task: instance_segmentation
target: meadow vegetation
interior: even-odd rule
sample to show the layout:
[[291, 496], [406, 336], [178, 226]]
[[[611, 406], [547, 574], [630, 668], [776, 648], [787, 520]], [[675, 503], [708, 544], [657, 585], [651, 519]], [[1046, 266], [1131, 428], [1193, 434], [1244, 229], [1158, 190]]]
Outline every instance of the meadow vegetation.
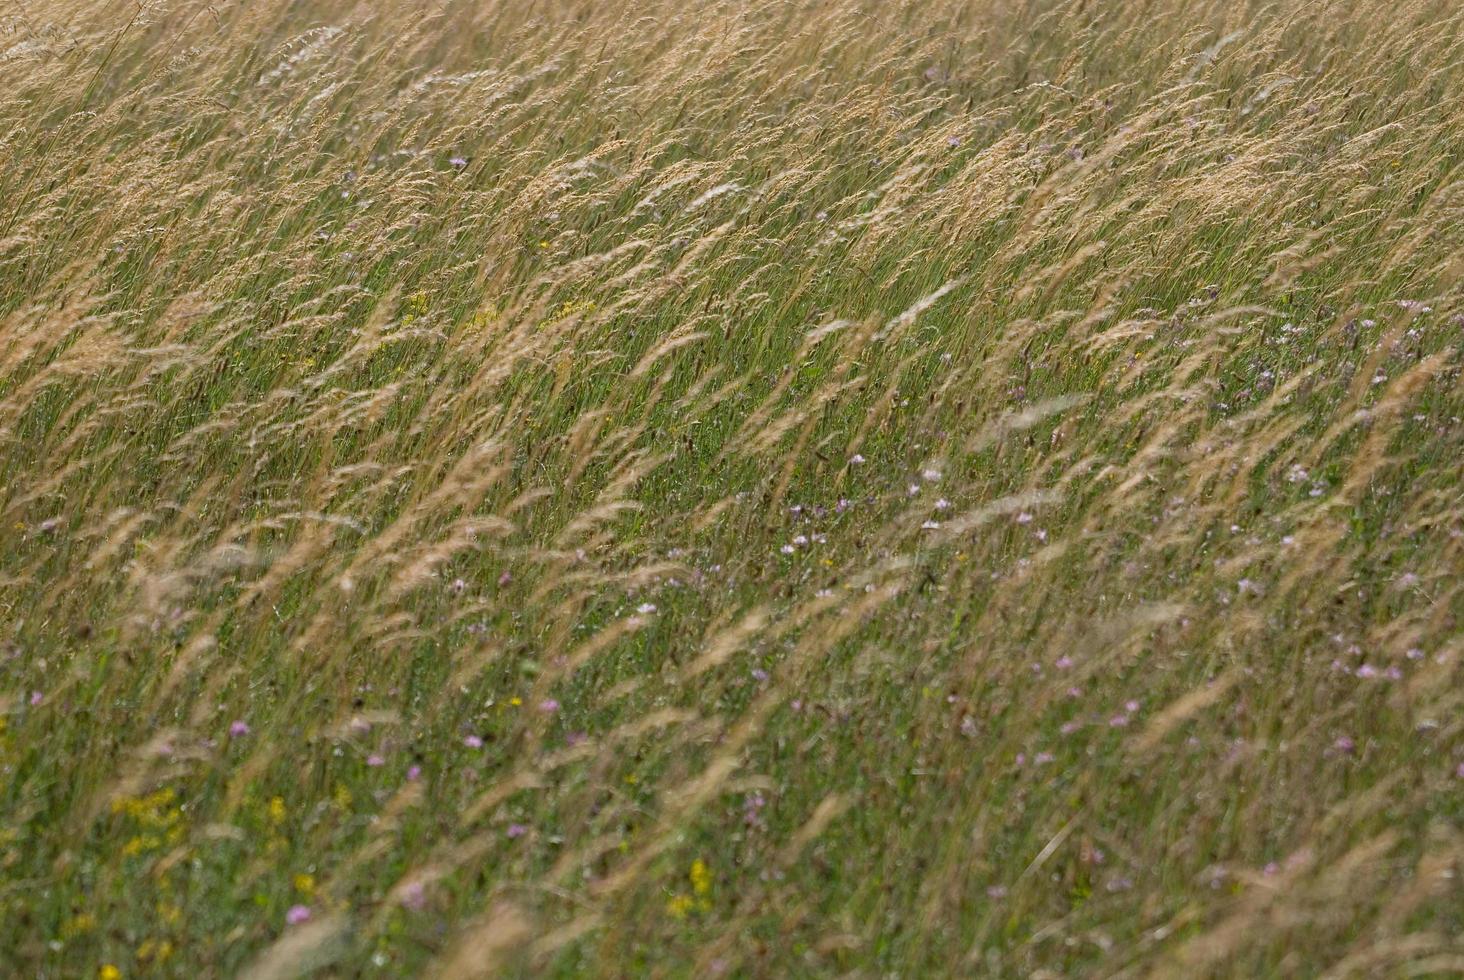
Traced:
[[0, 9], [0, 962], [12, 977], [561, 976], [1448, 976], [1464, 971], [1464, 481], [1464, 7], [1453, 0], [644, 0], [413, 0], [20, 0]]

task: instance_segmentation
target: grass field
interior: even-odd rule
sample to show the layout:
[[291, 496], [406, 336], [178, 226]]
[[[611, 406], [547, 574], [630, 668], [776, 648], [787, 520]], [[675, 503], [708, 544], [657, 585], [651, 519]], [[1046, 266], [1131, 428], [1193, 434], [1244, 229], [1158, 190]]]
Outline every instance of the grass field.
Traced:
[[632, 977], [1444, 977], [1464, 969], [1464, 7], [1454, 0], [645, 0], [402, 0], [11, 0], [0, 11], [0, 968], [4, 977], [577, 976]]

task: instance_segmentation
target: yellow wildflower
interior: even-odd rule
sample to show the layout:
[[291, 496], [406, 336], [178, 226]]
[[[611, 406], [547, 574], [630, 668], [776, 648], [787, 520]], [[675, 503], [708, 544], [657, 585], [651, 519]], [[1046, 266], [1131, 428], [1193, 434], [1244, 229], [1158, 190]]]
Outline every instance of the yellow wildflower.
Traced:
[[474, 331], [481, 330], [497, 319], [500, 314], [495, 304], [490, 304], [475, 313], [466, 325], [468, 329]]
[[160, 839], [150, 833], [132, 837], [123, 845], [122, 854], [128, 857], [135, 856], [157, 848], [162, 845]]
[[402, 325], [408, 325], [428, 312], [430, 305], [428, 294], [424, 292], [418, 292], [408, 296], [404, 302], [402, 320]]
[[62, 932], [65, 937], [71, 937], [89, 932], [95, 928], [96, 922], [95, 917], [89, 913], [79, 913], [72, 918], [63, 928]]
[[171, 941], [165, 939], [160, 941], [148, 939], [139, 946], [136, 954], [139, 962], [145, 963], [151, 961], [160, 963], [168, 959], [175, 950]]
[[286, 816], [286, 809], [284, 799], [278, 795], [270, 799], [267, 806], [268, 817], [272, 823], [278, 824], [283, 822]]
[[672, 897], [667, 903], [666, 910], [669, 915], [677, 919], [684, 919], [695, 905], [694, 901], [689, 895], [679, 894]]
[[696, 895], [706, 895], [711, 891], [712, 876], [708, 867], [701, 859], [697, 859], [692, 863], [689, 873], [689, 879]]
[[304, 873], [299, 873], [294, 876], [293, 883], [296, 890], [307, 900], [313, 897], [316, 890], [316, 882], [312, 874]]
[[120, 970], [113, 964], [108, 963], [102, 965], [99, 971], [99, 980], [120, 980], [122, 975]]

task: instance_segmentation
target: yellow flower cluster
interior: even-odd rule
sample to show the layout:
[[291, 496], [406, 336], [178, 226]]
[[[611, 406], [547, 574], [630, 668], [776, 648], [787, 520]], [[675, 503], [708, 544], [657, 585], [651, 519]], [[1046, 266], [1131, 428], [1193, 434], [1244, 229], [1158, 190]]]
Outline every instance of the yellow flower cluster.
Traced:
[[539, 328], [543, 328], [552, 324], [571, 317], [581, 315], [586, 315], [596, 310], [596, 303], [589, 300], [563, 301], [551, 311], [550, 315], [538, 323]]
[[265, 852], [272, 855], [283, 851], [287, 846], [287, 840], [282, 831], [282, 827], [288, 815], [288, 810], [283, 797], [277, 795], [269, 798], [264, 807], [265, 815], [269, 826], [266, 829]]
[[694, 893], [699, 896], [706, 896], [710, 894], [712, 878], [710, 870], [703, 860], [698, 859], [693, 862], [689, 872], [689, 877]]
[[473, 314], [466, 325], [466, 329], [471, 332], [477, 332], [482, 330], [499, 318], [501, 314], [495, 303], [490, 303]]
[[148, 939], [141, 943], [137, 951], [137, 958], [141, 963], [155, 962], [160, 963], [168, 959], [173, 953], [175, 948], [172, 942], [168, 940], [160, 940]]
[[430, 300], [428, 294], [422, 290], [406, 297], [403, 308], [402, 325], [408, 325], [426, 314], [430, 307]]
[[76, 915], [63, 926], [61, 932], [63, 938], [70, 938], [90, 932], [96, 927], [96, 917], [90, 913], [84, 912]]
[[159, 815], [165, 811], [176, 798], [176, 792], [171, 788], [166, 787], [153, 793], [138, 797], [118, 797], [111, 802], [111, 810], [113, 814], [125, 814], [145, 824], [151, 823], [159, 819]]
[[126, 841], [122, 848], [123, 857], [132, 857], [161, 848], [164, 844], [177, 845], [186, 833], [180, 806], [175, 805], [176, 793], [172, 788], [164, 788], [149, 794], [136, 797], [118, 797], [111, 802], [111, 813], [129, 818], [139, 826], [139, 831]]
[[693, 861], [688, 873], [688, 879], [691, 886], [691, 893], [677, 893], [667, 901], [666, 911], [672, 918], [683, 919], [693, 912], [703, 913], [711, 911], [712, 872], [706, 863], [699, 858]]

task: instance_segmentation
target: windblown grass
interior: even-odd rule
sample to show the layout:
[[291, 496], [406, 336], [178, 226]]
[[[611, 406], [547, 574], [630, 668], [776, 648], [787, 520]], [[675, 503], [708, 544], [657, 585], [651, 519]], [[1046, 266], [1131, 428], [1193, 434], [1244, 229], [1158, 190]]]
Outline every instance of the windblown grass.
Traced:
[[1443, 0], [723, 2], [25, 1], [0, 13], [0, 956], [12, 976], [704, 975], [767, 976], [1414, 976], [1464, 971], [1464, 684], [1464, 397], [1464, 6]]

